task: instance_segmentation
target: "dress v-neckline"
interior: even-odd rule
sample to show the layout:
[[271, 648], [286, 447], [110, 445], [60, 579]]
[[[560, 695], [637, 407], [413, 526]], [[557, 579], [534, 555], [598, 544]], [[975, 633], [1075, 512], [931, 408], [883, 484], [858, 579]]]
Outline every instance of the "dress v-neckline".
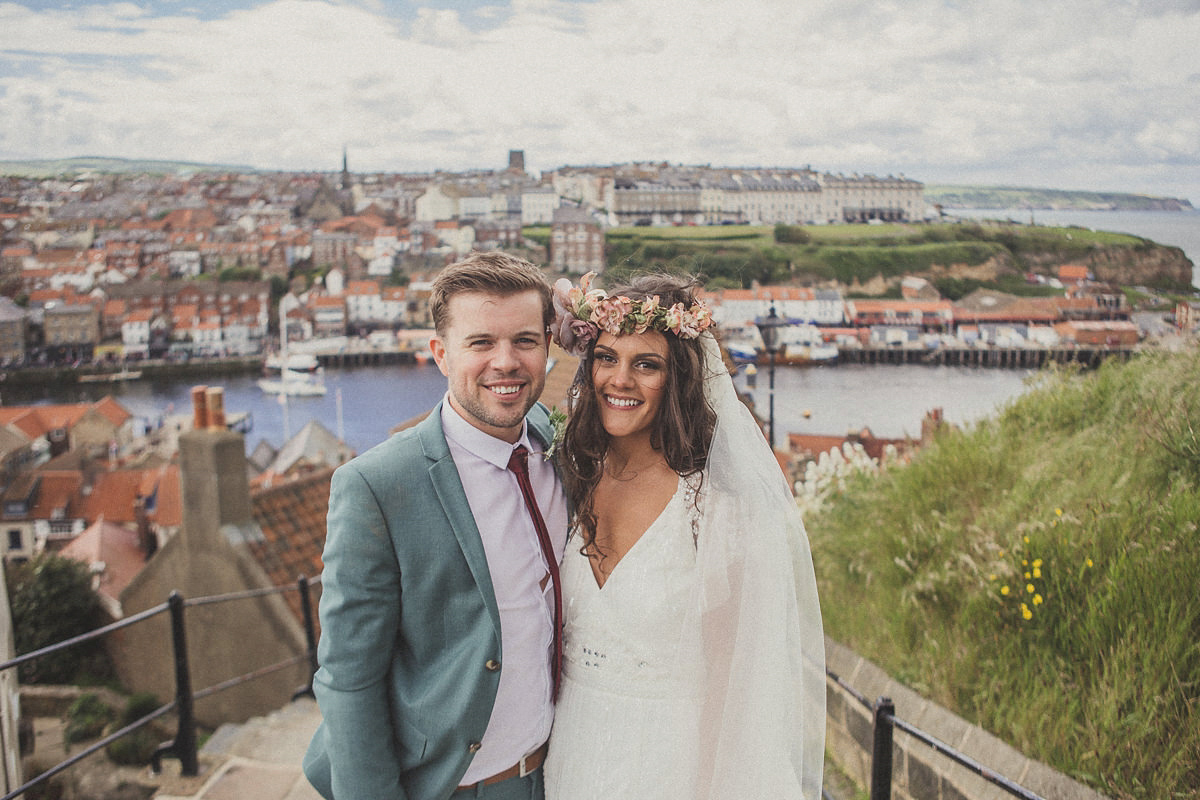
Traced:
[[619, 566], [624, 563], [646, 538], [648, 533], [654, 529], [673, 504], [683, 488], [684, 481], [681, 475], [675, 491], [663, 508], [639, 536], [626, 552], [616, 561], [608, 572], [608, 576], [601, 582], [597, 576], [597, 568], [593, 564], [593, 559], [587, 555], [583, 555], [593, 585], [598, 593], [602, 593], [614, 577]]

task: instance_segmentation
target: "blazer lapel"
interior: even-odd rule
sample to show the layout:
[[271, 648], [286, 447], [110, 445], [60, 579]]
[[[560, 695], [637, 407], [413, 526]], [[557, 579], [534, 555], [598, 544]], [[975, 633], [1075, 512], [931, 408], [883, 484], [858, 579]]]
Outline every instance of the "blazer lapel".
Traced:
[[448, 519], [498, 633], [500, 632], [500, 617], [494, 589], [480, 533], [474, 519], [457, 470], [449, 451], [441, 424], [441, 403], [416, 427], [426, 456], [431, 460], [429, 475], [436, 495]]

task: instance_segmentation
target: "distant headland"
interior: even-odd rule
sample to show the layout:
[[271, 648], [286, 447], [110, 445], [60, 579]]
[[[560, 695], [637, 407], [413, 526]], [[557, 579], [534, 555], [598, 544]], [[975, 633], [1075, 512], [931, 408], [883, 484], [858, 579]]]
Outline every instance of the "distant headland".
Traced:
[[932, 205], [939, 205], [944, 208], [989, 208], [1004, 209], [1021, 208], [1065, 210], [1171, 211], [1193, 211], [1192, 203], [1186, 198], [1159, 197], [1140, 194], [1000, 186], [967, 186], [926, 184], [923, 189], [926, 200]]

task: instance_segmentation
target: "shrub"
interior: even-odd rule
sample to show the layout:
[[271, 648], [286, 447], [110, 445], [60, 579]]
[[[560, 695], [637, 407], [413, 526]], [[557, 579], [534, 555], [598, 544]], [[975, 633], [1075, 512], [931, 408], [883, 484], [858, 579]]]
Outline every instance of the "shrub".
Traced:
[[96, 694], [88, 692], [82, 695], [73, 702], [68, 709], [65, 736], [68, 743], [98, 737], [116, 716], [116, 712], [106, 704]]
[[777, 243], [806, 244], [810, 242], [812, 238], [810, 233], [802, 226], [781, 224], [777, 224], [774, 229], [774, 238]]
[[[118, 764], [134, 766], [148, 764], [158, 744], [153, 726], [148, 725], [137, 729], [109, 744], [106, 750], [109, 759]], [[112, 730], [118, 730], [146, 716], [156, 710], [160, 704], [151, 693], [141, 692], [130, 696], [125, 707], [120, 716], [112, 726]]]
[[[91, 587], [91, 577], [86, 565], [78, 561], [54, 555], [43, 555], [28, 563], [11, 569], [8, 579], [16, 651], [22, 655], [74, 637], [99, 627], [103, 622], [100, 601]], [[18, 669], [22, 683], [93, 683], [104, 680], [113, 673], [101, 641], [92, 641], [22, 664]]]

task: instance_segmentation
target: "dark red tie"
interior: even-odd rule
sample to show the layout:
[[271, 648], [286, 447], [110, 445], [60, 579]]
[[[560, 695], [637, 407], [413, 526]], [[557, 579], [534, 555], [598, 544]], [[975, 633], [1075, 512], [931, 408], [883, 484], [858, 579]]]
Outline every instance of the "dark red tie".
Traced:
[[526, 506], [536, 530], [543, 555], [548, 566], [553, 590], [554, 602], [554, 656], [552, 664], [552, 675], [553, 687], [552, 698], [556, 700], [559, 686], [562, 660], [562, 604], [558, 562], [544, 520], [537, 503], [530, 480], [528, 470], [528, 450], [522, 444], [513, 450], [508, 467], [516, 476]]

